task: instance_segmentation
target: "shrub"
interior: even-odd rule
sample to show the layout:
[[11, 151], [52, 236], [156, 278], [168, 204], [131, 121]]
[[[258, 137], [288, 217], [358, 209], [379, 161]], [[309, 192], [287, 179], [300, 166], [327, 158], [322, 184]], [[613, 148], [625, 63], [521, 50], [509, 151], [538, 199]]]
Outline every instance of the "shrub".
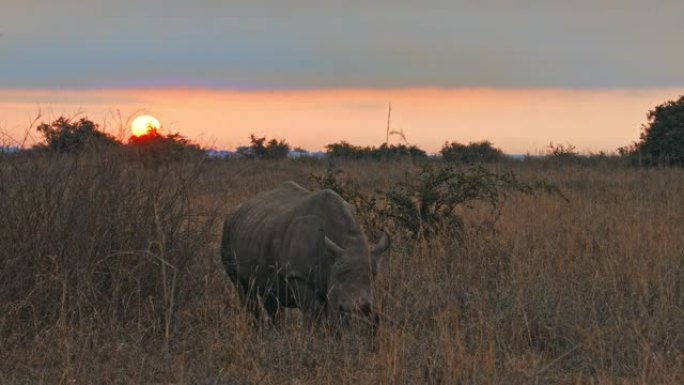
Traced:
[[159, 165], [171, 161], [176, 161], [190, 157], [201, 157], [205, 154], [200, 147], [178, 133], [173, 134], [163, 135], [155, 130], [151, 130], [147, 134], [136, 137], [132, 136], [127, 144], [127, 148], [134, 151], [136, 157], [149, 165]]
[[566, 145], [561, 144], [555, 145], [552, 143], [550, 143], [547, 148], [545, 155], [547, 157], [559, 160], [565, 160], [577, 159], [581, 156], [577, 151], [575, 146], [570, 144]]
[[272, 139], [267, 141], [267, 137], [256, 137], [253, 133], [250, 136], [251, 146], [243, 146], [238, 148], [238, 153], [247, 158], [266, 159], [286, 159], [290, 151], [290, 147], [284, 139], [276, 140], [278, 139]]
[[92, 121], [86, 118], [82, 118], [75, 122], [65, 117], [61, 117], [50, 123], [42, 123], [37, 126], [37, 131], [41, 133], [46, 143], [45, 145], [38, 145], [37, 148], [50, 150], [62, 153], [79, 153], [89, 148], [111, 147], [120, 145], [121, 143], [109, 135], [99, 130], [99, 126]]
[[383, 157], [386, 159], [394, 159], [405, 158], [407, 157], [413, 160], [422, 159], [427, 159], [427, 154], [425, 151], [414, 145], [404, 145], [406, 144], [390, 145], [382, 144], [374, 153], [372, 157], [375, 159], [382, 159]]
[[326, 145], [326, 152], [329, 158], [359, 159], [367, 158], [370, 151], [370, 147], [362, 147], [350, 144], [345, 141], [342, 141], [338, 143], [334, 143]]
[[456, 142], [445, 142], [440, 152], [442, 159], [448, 162], [461, 162], [465, 163], [488, 162], [494, 162], [500, 160], [503, 156], [503, 152], [499, 149], [494, 147], [492, 143], [488, 141], [482, 141], [480, 142], [472, 142], [466, 145]]
[[329, 158], [350, 159], [361, 159], [380, 160], [401, 159], [405, 158], [414, 159], [423, 159], [427, 158], [427, 153], [415, 145], [397, 144], [388, 145], [384, 143], [379, 147], [369, 146], [363, 147], [350, 144], [344, 141], [340, 142], [326, 145], [326, 152]]
[[458, 209], [471, 207], [476, 202], [483, 202], [490, 206], [493, 223], [499, 218], [499, 205], [510, 193], [535, 194], [544, 193], [557, 195], [568, 201], [557, 187], [545, 179], [539, 179], [529, 183], [521, 182], [513, 172], [498, 173], [479, 167], [460, 169], [449, 166], [437, 166], [427, 163], [419, 170], [407, 173], [405, 180], [395, 183], [387, 191], [362, 192], [358, 184], [352, 179], [341, 180], [342, 172], [329, 163], [324, 175], [311, 174], [310, 178], [318, 188], [329, 188], [335, 191], [355, 208], [357, 214], [368, 231], [391, 225], [415, 239], [429, 240], [441, 233], [449, 233], [455, 236], [461, 234], [464, 225]]
[[513, 172], [497, 173], [480, 166], [463, 169], [459, 169], [448, 166], [437, 167], [426, 163], [416, 175], [411, 175], [391, 188], [386, 194], [387, 204], [384, 209], [385, 215], [390, 218], [401, 228], [408, 232], [415, 239], [429, 239], [440, 233], [449, 233], [457, 236], [463, 231], [463, 222], [458, 212], [458, 208], [470, 208], [475, 202], [483, 202], [489, 206], [493, 217], [492, 222], [496, 221], [500, 215], [499, 208], [503, 199], [511, 193], [536, 194], [541, 192], [556, 194], [567, 200], [556, 186], [543, 179], [528, 183], [521, 182]]
[[673, 165], [684, 166], [684, 95], [676, 101], [669, 101], [657, 106], [647, 114], [648, 124], [643, 126], [643, 131], [640, 136], [640, 140], [636, 145], [636, 154], [640, 159], [641, 163], [653, 165]]

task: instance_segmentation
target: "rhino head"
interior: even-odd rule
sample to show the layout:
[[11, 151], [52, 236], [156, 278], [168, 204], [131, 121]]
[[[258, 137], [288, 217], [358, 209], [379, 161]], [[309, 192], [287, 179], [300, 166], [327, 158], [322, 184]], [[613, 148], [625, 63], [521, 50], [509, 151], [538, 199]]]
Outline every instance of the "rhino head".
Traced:
[[373, 298], [372, 283], [377, 271], [378, 259], [389, 247], [390, 242], [387, 233], [383, 232], [379, 241], [371, 247], [363, 247], [343, 249], [325, 236], [325, 246], [333, 260], [330, 266], [328, 292], [326, 309], [328, 318], [336, 323], [346, 323], [351, 320], [359, 320], [371, 326], [374, 331], [379, 322]]
[[375, 329], [378, 323], [378, 318], [373, 299], [372, 284], [377, 268], [379, 258], [390, 246], [389, 236], [384, 231], [377, 244], [369, 247], [367, 240], [359, 232], [353, 241], [345, 242], [345, 248], [338, 245], [325, 234], [323, 225], [320, 219], [314, 216], [300, 216], [290, 224], [282, 245], [283, 253], [280, 260], [288, 265], [287, 275], [289, 282], [296, 284], [297, 303], [300, 308], [313, 312], [315, 318], [324, 313], [331, 322], [338, 325], [347, 323], [352, 320], [359, 320]]

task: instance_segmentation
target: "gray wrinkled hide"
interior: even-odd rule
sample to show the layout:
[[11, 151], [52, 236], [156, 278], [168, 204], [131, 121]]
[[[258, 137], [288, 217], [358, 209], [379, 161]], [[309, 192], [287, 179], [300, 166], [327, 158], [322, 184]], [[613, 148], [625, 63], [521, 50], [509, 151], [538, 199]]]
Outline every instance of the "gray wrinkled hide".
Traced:
[[378, 256], [389, 247], [389, 239], [385, 233], [377, 245], [370, 247], [348, 204], [335, 192], [327, 189], [312, 193], [293, 182], [287, 182], [273, 190], [263, 193], [240, 205], [224, 222], [221, 249], [222, 262], [228, 274], [238, 290], [244, 304], [258, 319], [260, 314], [259, 300], [273, 320], [281, 306], [298, 307], [317, 320], [323, 315], [337, 321], [350, 318], [361, 318], [373, 326], [377, 323], [372, 296], [371, 284], [376, 268]]

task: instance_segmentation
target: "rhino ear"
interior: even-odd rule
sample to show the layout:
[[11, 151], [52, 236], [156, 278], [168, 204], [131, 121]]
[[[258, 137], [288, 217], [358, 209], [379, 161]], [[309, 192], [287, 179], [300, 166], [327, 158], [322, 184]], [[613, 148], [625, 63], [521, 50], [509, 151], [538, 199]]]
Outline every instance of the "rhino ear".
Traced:
[[389, 249], [390, 245], [390, 239], [386, 231], [383, 231], [381, 236], [377, 243], [371, 248], [371, 255], [376, 265], [379, 258], [385, 251]]
[[340, 257], [343, 253], [344, 250], [330, 239], [326, 236], [324, 236], [325, 245], [328, 250], [330, 251], [332, 255], [335, 260]]

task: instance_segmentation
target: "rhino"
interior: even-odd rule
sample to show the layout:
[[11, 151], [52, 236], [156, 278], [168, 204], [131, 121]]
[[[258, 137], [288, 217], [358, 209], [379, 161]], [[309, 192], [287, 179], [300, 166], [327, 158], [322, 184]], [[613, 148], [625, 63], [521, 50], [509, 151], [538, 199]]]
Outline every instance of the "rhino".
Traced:
[[335, 191], [328, 189], [312, 192], [290, 181], [272, 190], [264, 192], [241, 204], [224, 220], [221, 245], [221, 259], [226, 272], [237, 289], [242, 303], [258, 321], [264, 308], [271, 322], [276, 321], [282, 307], [298, 308], [318, 323], [323, 316], [337, 325], [348, 323], [355, 318], [374, 331], [379, 322], [372, 294], [372, 283], [377, 270], [379, 257], [390, 247], [388, 232], [383, 231], [379, 241], [371, 247], [349, 205]]

